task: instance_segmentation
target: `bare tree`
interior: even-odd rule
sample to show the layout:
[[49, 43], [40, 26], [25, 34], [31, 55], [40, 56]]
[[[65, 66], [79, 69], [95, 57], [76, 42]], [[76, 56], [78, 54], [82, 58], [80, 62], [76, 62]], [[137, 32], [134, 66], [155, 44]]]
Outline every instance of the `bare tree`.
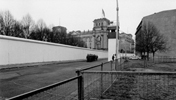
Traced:
[[146, 50], [145, 47], [146, 44], [145, 39], [145, 35], [142, 30], [140, 30], [138, 35], [136, 37], [136, 45], [135, 43], [136, 46], [135, 47], [136, 51], [140, 53], [141, 55], [145, 55]]
[[38, 20], [37, 24], [37, 28], [41, 35], [43, 42], [46, 38], [46, 32], [45, 31], [47, 27], [46, 26], [45, 22], [41, 19], [39, 20]]
[[15, 22], [13, 26], [13, 30], [12, 34], [13, 32], [12, 36], [17, 37], [25, 38], [25, 35], [23, 31], [23, 26], [20, 22], [16, 21]]
[[34, 28], [34, 21], [33, 21], [31, 16], [28, 14], [27, 15], [23, 17], [22, 22], [21, 22], [25, 31], [24, 34], [25, 34], [25, 38], [28, 38], [32, 29]]
[[4, 25], [3, 16], [1, 12], [0, 15], [0, 34], [4, 35], [4, 30], [3, 32], [4, 28]]
[[3, 28], [5, 35], [11, 36], [12, 35], [12, 31], [11, 33], [12, 29], [13, 25], [14, 25], [14, 21], [15, 21], [13, 17], [9, 11], [6, 11], [3, 13], [3, 17], [4, 29]]
[[44, 30], [42, 29], [46, 28], [46, 24], [45, 23], [41, 18], [40, 20], [38, 20], [37, 24], [37, 28], [40, 30]]
[[47, 41], [47, 33], [48, 35], [50, 31], [46, 26], [45, 22], [41, 19], [37, 22], [37, 25], [36, 25], [34, 30], [31, 32], [30, 37], [32, 39], [44, 41]]
[[165, 37], [161, 34], [159, 33], [160, 32], [154, 29], [155, 33], [154, 31], [153, 37], [150, 44], [150, 51], [152, 52], [153, 56], [153, 61], [154, 59], [155, 53], [158, 51], [165, 51], [169, 49], [169, 47], [167, 47], [167, 42], [165, 41], [167, 41]]
[[166, 38], [161, 34], [160, 33], [158, 29], [150, 22], [147, 22], [143, 24], [142, 29], [141, 31], [140, 29], [140, 35], [138, 35], [136, 43], [136, 50], [137, 48], [139, 52], [141, 50], [145, 55], [145, 51], [147, 54], [147, 58], [149, 58], [149, 53], [152, 53], [153, 55], [153, 59], [154, 57], [156, 52], [159, 51], [163, 51], [167, 50], [166, 43]]

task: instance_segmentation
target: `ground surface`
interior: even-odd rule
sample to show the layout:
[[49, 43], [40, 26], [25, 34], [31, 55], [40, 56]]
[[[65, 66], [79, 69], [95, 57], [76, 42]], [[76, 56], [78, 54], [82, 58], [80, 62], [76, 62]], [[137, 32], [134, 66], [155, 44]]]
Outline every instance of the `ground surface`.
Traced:
[[[31, 67], [18, 68], [5, 70], [0, 70], [0, 100], [2, 96], [3, 97], [7, 98], [10, 97], [39, 88], [56, 82], [62, 81], [69, 78], [76, 76], [76, 68], [83, 68], [93, 66], [99, 64], [103, 63], [101, 62], [105, 62], [108, 60], [98, 60], [100, 61], [90, 62], [81, 61], [79, 62], [62, 63], [58, 63], [47, 65], [42, 65]], [[176, 69], [176, 64], [174, 63], [165, 63], [160, 64], [148, 63], [147, 64], [143, 61], [139, 60], [130, 60], [124, 67], [125, 70], [127, 70], [141, 69], [139, 70], [145, 69], [145, 71], [175, 71]]]
[[126, 65], [124, 70], [134, 69], [132, 68], [136, 69], [134, 68], [141, 68], [146, 70], [147, 69], [155, 71], [164, 71], [175, 72], [176, 70], [176, 63], [154, 63], [150, 61], [151, 62], [145, 62], [141, 60], [129, 60], [129, 61]]
[[93, 62], [89, 62], [83, 61], [77, 62], [63, 63], [46, 65], [42, 65], [31, 67], [18, 68], [5, 70], [0, 70], [0, 97], [8, 98], [19, 94], [45, 86], [56, 82], [62, 81], [69, 78], [76, 76], [76, 74], [75, 72], [77, 68], [83, 68], [93, 66], [99, 64], [103, 63], [101, 62], [105, 62], [108, 60], [100, 60]]
[[[151, 74], [146, 75], [138, 74], [140, 75], [130, 74], [122, 75], [121, 74], [118, 78], [107, 91], [103, 94], [103, 98], [105, 99], [120, 100], [176, 100], [175, 92], [176, 90], [176, 80], [175, 75], [149, 75]], [[154, 72], [160, 71], [175, 72], [176, 70], [176, 63], [165, 63], [155, 64], [151, 62], [146, 64], [144, 61], [136, 60], [132, 60], [125, 64], [124, 69], [125, 70], [137, 71]]]

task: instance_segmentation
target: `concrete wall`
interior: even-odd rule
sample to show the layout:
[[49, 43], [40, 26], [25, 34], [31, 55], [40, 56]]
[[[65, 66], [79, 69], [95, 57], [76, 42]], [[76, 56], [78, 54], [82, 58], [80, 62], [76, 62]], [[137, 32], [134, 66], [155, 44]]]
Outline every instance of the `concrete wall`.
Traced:
[[[113, 54], [116, 54], [116, 39], [108, 39], [108, 61], [111, 61], [112, 59]], [[135, 55], [131, 53], [125, 53], [127, 54], [123, 53], [118, 53], [120, 54], [116, 57], [119, 58], [123, 56], [129, 57]]]
[[108, 61], [111, 61], [112, 59], [113, 54], [116, 54], [116, 39], [108, 39]]
[[19, 38], [13, 37], [4, 36], [0, 35], [0, 65], [16, 64], [29, 63], [39, 62], [58, 61], [77, 60], [79, 60], [86, 59], [86, 55], [89, 54], [94, 54], [98, 55], [99, 58], [106, 58], [108, 57], [108, 53], [107, 51], [93, 50], [90, 49], [77, 47], [60, 44], [50, 43], [41, 41], [37, 41], [33, 40]]

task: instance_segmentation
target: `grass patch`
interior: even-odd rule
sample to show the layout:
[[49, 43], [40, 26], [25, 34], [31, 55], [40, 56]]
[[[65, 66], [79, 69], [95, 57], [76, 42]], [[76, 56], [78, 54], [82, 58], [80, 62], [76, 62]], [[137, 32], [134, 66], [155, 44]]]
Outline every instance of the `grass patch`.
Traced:
[[176, 88], [176, 80], [175, 78], [163, 75], [159, 76], [159, 75], [152, 76], [148, 75], [136, 75], [138, 76], [130, 75], [120, 75], [117, 80], [108, 91], [107, 90], [103, 96], [103, 99], [123, 100], [176, 100], [176, 92], [175, 94]]
[[[176, 100], [176, 75], [150, 75], [132, 74], [128, 75], [122, 74], [124, 75], [119, 75], [118, 78], [113, 84], [105, 93], [103, 96], [103, 99], [123, 100]], [[127, 70], [126, 71], [134, 68], [138, 68], [151, 69], [155, 71], [171, 71], [169, 72], [175, 71], [175, 67], [174, 67], [176, 64], [165, 63], [159, 64], [155, 64], [151, 62], [148, 62], [146, 67], [145, 65], [144, 67], [144, 61], [136, 60], [130, 60], [130, 61], [125, 64], [124, 63], [123, 70]]]

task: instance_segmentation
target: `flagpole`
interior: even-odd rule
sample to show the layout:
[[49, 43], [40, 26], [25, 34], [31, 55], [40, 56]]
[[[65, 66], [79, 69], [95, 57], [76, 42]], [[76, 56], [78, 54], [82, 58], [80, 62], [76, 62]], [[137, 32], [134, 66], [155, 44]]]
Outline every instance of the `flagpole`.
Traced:
[[[118, 66], [118, 62], [121, 60], [119, 59], [118, 61], [119, 52], [119, 17], [118, 13], [119, 9], [118, 4], [118, 0], [116, 0], [117, 4], [117, 10], [116, 8], [117, 12], [117, 16], [116, 25], [117, 23], [116, 28], [116, 69]], [[119, 69], [119, 68], [118, 67], [118, 69]]]

